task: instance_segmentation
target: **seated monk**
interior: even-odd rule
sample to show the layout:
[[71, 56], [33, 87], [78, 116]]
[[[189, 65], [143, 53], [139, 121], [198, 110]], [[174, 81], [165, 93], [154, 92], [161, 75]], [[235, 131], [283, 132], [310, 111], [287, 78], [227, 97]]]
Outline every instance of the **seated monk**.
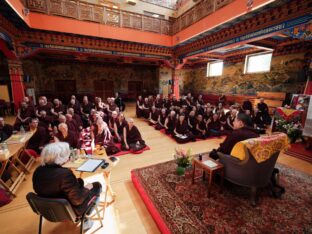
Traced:
[[46, 130], [42, 127], [38, 126], [39, 121], [38, 118], [33, 118], [29, 124], [29, 131], [33, 133], [32, 137], [29, 140], [27, 145], [27, 149], [31, 149], [37, 152], [37, 154], [40, 154], [41, 151], [44, 146], [48, 141], [50, 136], [46, 133]]
[[46, 129], [47, 133], [48, 133], [48, 135], [51, 130], [52, 123], [53, 121], [53, 117], [47, 115], [46, 111], [42, 110], [42, 112], [41, 110], [38, 118], [39, 120], [39, 126], [40, 126]]
[[148, 98], [144, 98], [144, 100], [142, 108], [143, 117], [147, 119], [149, 118], [150, 109], [151, 109], [150, 103]]
[[157, 124], [159, 115], [159, 113], [155, 106], [152, 106], [149, 116], [149, 121], [150, 125], [154, 125]]
[[196, 134], [196, 126], [197, 122], [196, 124], [197, 121], [195, 115], [195, 111], [191, 110], [193, 111], [190, 111], [188, 118], [187, 117], [188, 129], [194, 134]]
[[79, 133], [79, 127], [75, 119], [73, 119], [72, 115], [68, 113], [67, 115], [66, 113], [66, 123], [68, 127], [68, 129], [74, 132], [78, 135]]
[[66, 123], [61, 123], [58, 125], [58, 129], [59, 131], [54, 137], [55, 142], [59, 142], [57, 141], [63, 142], [67, 142], [70, 146], [72, 148], [79, 148], [78, 145], [79, 140], [78, 139], [77, 134], [76, 134], [73, 132], [68, 130], [68, 125], [67, 127]]
[[77, 114], [74, 110], [73, 108], [68, 108], [67, 113], [70, 114], [77, 124], [78, 128], [78, 131], [81, 131], [83, 128], [83, 124], [80, 114]]
[[166, 130], [166, 134], [173, 135], [173, 132], [175, 128], [176, 120], [176, 116], [175, 111], [171, 111], [168, 117], [166, 118], [165, 125], [164, 125]]
[[136, 114], [137, 118], [139, 118], [143, 116], [143, 100], [142, 96], [138, 96], [138, 98], [136, 102]]
[[91, 132], [91, 136], [93, 140], [94, 145], [99, 145], [104, 147], [107, 155], [112, 155], [117, 153], [120, 151], [116, 146], [113, 141], [113, 138], [111, 133], [106, 123], [107, 122], [104, 122], [102, 118], [98, 118], [98, 119], [95, 126], [92, 130]]
[[251, 118], [247, 115], [243, 113], [239, 113], [236, 117], [233, 123], [234, 130], [231, 134], [227, 136], [227, 137], [217, 150], [213, 150], [210, 154], [210, 157], [217, 159], [218, 157], [217, 152], [221, 152], [225, 154], [230, 154], [232, 150], [236, 143], [247, 139], [259, 137], [259, 133], [258, 135], [253, 128], [249, 127], [251, 122]]
[[56, 98], [55, 100], [54, 98], [53, 104], [54, 104], [51, 110], [51, 113], [53, 117], [53, 126], [58, 126], [59, 122], [58, 123], [58, 118], [60, 114], [64, 114], [65, 110], [65, 109], [60, 100]]
[[116, 131], [117, 131], [117, 127], [116, 123], [118, 118], [118, 113], [116, 111], [112, 111], [111, 115], [109, 119], [108, 124], [110, 130], [113, 136], [114, 136]]
[[155, 127], [156, 130], [160, 130], [165, 128], [165, 123], [167, 116], [166, 108], [162, 108], [160, 115], [159, 115], [157, 123]]
[[24, 129], [28, 128], [29, 123], [32, 117], [33, 118], [35, 116], [35, 112], [33, 107], [29, 107], [26, 102], [21, 102], [21, 105], [19, 109], [18, 110], [16, 119], [14, 125], [14, 129], [18, 131], [19, 131], [22, 125], [24, 127]]
[[0, 117], [0, 142], [2, 142], [9, 138], [12, 135], [13, 131], [13, 126], [9, 125], [10, 124], [5, 124], [4, 119], [3, 117]]
[[134, 124], [133, 118], [132, 120], [131, 117], [128, 121], [128, 124], [125, 128], [124, 126], [123, 140], [122, 149], [125, 150], [138, 151], [143, 149], [146, 147], [145, 142], [142, 138], [140, 133], [138, 129]]
[[206, 139], [207, 137], [206, 125], [203, 119], [203, 116], [202, 115], [198, 115], [197, 117], [196, 130], [195, 134], [196, 138], [202, 139]]
[[125, 118], [123, 114], [121, 113], [120, 113], [117, 120], [116, 125], [117, 125], [117, 129], [118, 137], [117, 135], [118, 142], [122, 142], [123, 138], [123, 132], [124, 126], [125, 128], [128, 124], [128, 123]]
[[46, 97], [45, 96], [41, 96], [39, 99], [38, 104], [36, 108], [36, 116], [39, 117], [40, 117], [40, 113], [41, 111], [45, 111], [49, 117], [51, 115], [52, 103], [48, 102]]
[[210, 118], [207, 122], [206, 126], [207, 128], [207, 132], [208, 136], [221, 136], [223, 129], [223, 128], [219, 119], [219, 117], [218, 113], [214, 113], [212, 118]]
[[188, 126], [188, 125], [185, 119], [185, 115], [183, 114], [182, 113], [179, 117], [179, 119], [176, 124], [175, 127], [174, 131], [174, 135], [173, 135], [175, 139], [178, 143], [186, 143], [190, 141], [196, 141], [195, 137], [191, 131], [189, 131]]

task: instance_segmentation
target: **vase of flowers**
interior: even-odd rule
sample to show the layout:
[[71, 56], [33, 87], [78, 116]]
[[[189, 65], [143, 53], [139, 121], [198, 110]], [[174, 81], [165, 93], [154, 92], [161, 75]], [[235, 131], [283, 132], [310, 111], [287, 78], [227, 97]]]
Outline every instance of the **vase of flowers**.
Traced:
[[174, 158], [175, 159], [177, 164], [177, 168], [176, 171], [178, 175], [184, 175], [185, 173], [185, 169], [191, 166], [191, 158], [192, 160], [191, 153], [191, 149], [189, 149], [186, 151], [183, 149], [175, 149]]
[[282, 132], [286, 133], [289, 139], [290, 143], [295, 143], [297, 139], [302, 137], [302, 127], [299, 121], [289, 121], [281, 119], [277, 119], [279, 120], [275, 120], [276, 128], [276, 130]]

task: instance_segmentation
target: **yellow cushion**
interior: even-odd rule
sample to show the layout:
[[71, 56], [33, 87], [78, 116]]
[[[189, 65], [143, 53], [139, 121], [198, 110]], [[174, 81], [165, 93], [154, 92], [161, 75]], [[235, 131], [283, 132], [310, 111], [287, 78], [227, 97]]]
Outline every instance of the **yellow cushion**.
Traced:
[[246, 156], [245, 153], [245, 148], [243, 147], [247, 147], [252, 155], [258, 163], [260, 163], [267, 160], [268, 159], [274, 154], [281, 151], [282, 150], [289, 148], [289, 143], [287, 135], [284, 133], [276, 133], [272, 135], [249, 139], [239, 142], [234, 146], [231, 152], [231, 155], [241, 160], [244, 160]]

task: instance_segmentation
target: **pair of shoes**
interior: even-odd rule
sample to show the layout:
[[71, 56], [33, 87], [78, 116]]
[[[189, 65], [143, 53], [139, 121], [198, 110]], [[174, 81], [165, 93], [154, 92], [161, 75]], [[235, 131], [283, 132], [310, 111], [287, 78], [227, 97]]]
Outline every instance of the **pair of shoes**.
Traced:
[[91, 219], [84, 219], [83, 224], [83, 231], [87, 231], [87, 230], [91, 229], [94, 223]]

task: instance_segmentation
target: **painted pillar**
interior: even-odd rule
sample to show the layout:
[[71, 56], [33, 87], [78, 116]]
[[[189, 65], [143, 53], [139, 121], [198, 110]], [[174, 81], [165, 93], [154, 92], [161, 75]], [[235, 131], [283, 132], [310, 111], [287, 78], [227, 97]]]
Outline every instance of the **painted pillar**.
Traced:
[[11, 85], [13, 101], [15, 106], [16, 109], [25, 96], [23, 81], [23, 75], [22, 62], [18, 60], [12, 60], [8, 59], [9, 74], [10, 74]]
[[172, 92], [176, 97], [178, 99], [180, 98], [179, 93], [179, 77], [177, 73], [177, 70], [175, 69], [173, 69], [172, 74]]

